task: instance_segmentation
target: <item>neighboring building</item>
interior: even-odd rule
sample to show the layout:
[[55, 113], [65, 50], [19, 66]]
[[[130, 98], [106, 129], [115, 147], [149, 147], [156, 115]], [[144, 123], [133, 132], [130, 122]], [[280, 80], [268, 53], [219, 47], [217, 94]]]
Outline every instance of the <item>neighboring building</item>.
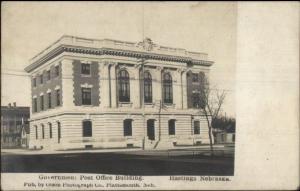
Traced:
[[12, 107], [10, 103], [9, 106], [1, 106], [1, 148], [16, 148], [21, 147], [21, 136], [22, 128], [25, 126], [29, 126], [28, 121], [30, 113], [30, 111], [29, 107], [17, 107], [15, 102]]
[[215, 143], [218, 144], [234, 143], [235, 143], [235, 133], [233, 132], [229, 132], [224, 131], [220, 132], [216, 132], [215, 135]]
[[206, 119], [199, 107], [199, 87], [204, 76], [209, 74], [209, 67], [214, 63], [207, 60], [207, 54], [187, 51], [183, 49], [166, 47], [155, 44], [148, 38], [141, 42], [137, 43], [105, 39], [101, 40], [82, 38], [70, 36], [64, 36], [32, 59], [30, 65], [24, 69], [30, 74], [32, 82], [32, 107], [30, 123], [30, 148], [66, 149], [79, 148], [143, 147], [147, 149], [160, 148], [169, 148], [178, 145], [193, 145], [209, 142], [208, 129]]
[[30, 133], [29, 124], [26, 124], [22, 126], [21, 135], [21, 147], [26, 148], [30, 147], [29, 146]]

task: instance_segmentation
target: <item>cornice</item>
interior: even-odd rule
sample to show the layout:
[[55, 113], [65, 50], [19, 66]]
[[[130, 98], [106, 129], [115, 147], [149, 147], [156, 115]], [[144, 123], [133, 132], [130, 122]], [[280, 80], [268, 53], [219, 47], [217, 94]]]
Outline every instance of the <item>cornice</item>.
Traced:
[[68, 45], [64, 45], [62, 44], [40, 58], [25, 68], [25, 71], [30, 72], [41, 65], [59, 55], [65, 52], [70, 53], [74, 53], [94, 55], [109, 55], [136, 58], [140, 59], [140, 58], [157, 60], [166, 61], [170, 61], [200, 65], [206, 66], [210, 66], [214, 63], [212, 61], [191, 59], [193, 58], [189, 57], [171, 55], [161, 54], [150, 52], [135, 51], [118, 49], [104, 48], [97, 48], [77, 46]]

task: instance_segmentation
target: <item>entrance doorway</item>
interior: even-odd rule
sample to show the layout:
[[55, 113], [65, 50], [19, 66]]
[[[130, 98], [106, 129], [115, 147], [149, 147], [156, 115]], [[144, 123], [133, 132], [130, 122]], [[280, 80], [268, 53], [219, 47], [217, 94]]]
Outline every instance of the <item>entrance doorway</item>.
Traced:
[[154, 119], [150, 119], [148, 120], [147, 121], [147, 135], [149, 140], [155, 140], [155, 127], [154, 123], [155, 121]]

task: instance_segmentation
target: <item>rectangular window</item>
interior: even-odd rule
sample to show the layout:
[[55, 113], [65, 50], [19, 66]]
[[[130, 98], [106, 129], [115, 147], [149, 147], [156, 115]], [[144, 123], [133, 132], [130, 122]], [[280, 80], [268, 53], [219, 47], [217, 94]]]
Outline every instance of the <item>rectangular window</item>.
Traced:
[[175, 135], [175, 120], [173, 119], [168, 121], [169, 131], [169, 135]]
[[36, 84], [37, 81], [36, 78], [33, 78], [33, 87], [36, 87], [37, 86], [37, 82]]
[[131, 119], [128, 119], [124, 120], [123, 124], [124, 132], [124, 136], [132, 136], [132, 120]]
[[82, 88], [82, 105], [91, 105], [91, 88]]
[[90, 121], [83, 121], [83, 137], [92, 137], [92, 122]]
[[43, 84], [43, 74], [41, 74], [40, 77], [40, 84]]
[[44, 96], [42, 96], [44, 95], [40, 96], [40, 108], [42, 112], [44, 109]]
[[33, 112], [37, 112], [37, 98], [33, 98]]
[[198, 121], [194, 121], [194, 134], [200, 134], [200, 122]]
[[49, 137], [52, 138], [52, 125], [53, 124], [49, 123]]
[[81, 66], [81, 74], [88, 75], [90, 75], [90, 64], [86, 64], [82, 63]]
[[45, 137], [44, 130], [44, 125], [42, 125], [42, 139], [46, 138]]
[[55, 77], [58, 77], [59, 75], [59, 65], [55, 66]]
[[60, 104], [60, 90], [58, 90], [60, 89], [56, 90], [56, 105], [59, 106], [60, 106], [61, 102]]
[[47, 73], [47, 80], [49, 81], [51, 78], [50, 70], [48, 70]]
[[36, 139], [38, 139], [38, 127], [36, 125], [35, 127]]
[[48, 108], [51, 108], [52, 107], [51, 98], [51, 92], [49, 92], [48, 95]]
[[192, 75], [192, 82], [199, 82], [199, 79], [198, 74], [194, 73]]

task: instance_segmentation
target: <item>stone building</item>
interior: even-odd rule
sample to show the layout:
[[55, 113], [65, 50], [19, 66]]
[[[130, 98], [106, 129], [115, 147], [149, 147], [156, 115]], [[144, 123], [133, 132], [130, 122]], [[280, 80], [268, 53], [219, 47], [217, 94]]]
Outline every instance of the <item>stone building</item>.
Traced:
[[201, 79], [209, 74], [209, 69], [213, 62], [207, 60], [207, 54], [187, 51], [184, 49], [161, 46], [153, 43], [149, 38], [137, 43], [106, 39], [101, 40], [82, 38], [71, 36], [64, 36], [32, 59], [30, 65], [25, 68], [32, 78], [32, 103], [30, 125], [30, 148], [66, 149], [85, 148], [112, 148], [139, 147], [147, 149], [153, 149], [170, 148], [182, 145], [193, 145], [209, 142], [207, 122], [199, 106], [199, 87], [201, 87]]

